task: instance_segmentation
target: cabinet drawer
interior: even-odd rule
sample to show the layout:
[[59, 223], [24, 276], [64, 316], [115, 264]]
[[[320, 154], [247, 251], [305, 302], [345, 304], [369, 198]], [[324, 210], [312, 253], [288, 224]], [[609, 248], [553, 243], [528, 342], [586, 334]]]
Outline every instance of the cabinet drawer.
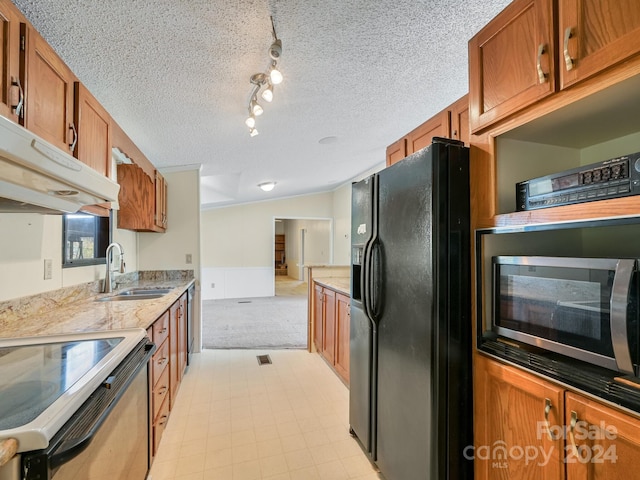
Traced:
[[152, 384], [155, 388], [155, 386], [163, 374], [163, 370], [167, 369], [167, 367], [169, 360], [169, 342], [165, 340], [163, 344], [158, 347], [156, 353], [152, 357]]
[[169, 311], [166, 311], [153, 325], [153, 342], [158, 346], [162, 344], [169, 334], [169, 321], [170, 317], [169, 315]]
[[169, 416], [169, 401], [167, 395], [160, 407], [157, 417], [154, 420], [153, 431], [153, 435], [154, 455], [158, 450], [161, 439], [163, 433], [166, 428]]
[[153, 419], [157, 418], [159, 412], [163, 402], [168, 395], [169, 389], [169, 368], [164, 368], [161, 372], [160, 377], [153, 387], [152, 397]]

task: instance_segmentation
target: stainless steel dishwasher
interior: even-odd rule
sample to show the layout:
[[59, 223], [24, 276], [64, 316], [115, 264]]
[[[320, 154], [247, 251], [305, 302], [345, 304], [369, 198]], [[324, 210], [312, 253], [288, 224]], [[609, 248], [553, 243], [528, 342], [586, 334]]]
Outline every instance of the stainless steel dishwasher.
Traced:
[[0, 341], [0, 438], [17, 438], [19, 452], [0, 470], [0, 480], [62, 480], [73, 479], [100, 480], [112, 479], [145, 480], [149, 466], [149, 431], [148, 364], [155, 347], [147, 338], [143, 329], [89, 333], [22, 340], [16, 345], [6, 346], [6, 342]]

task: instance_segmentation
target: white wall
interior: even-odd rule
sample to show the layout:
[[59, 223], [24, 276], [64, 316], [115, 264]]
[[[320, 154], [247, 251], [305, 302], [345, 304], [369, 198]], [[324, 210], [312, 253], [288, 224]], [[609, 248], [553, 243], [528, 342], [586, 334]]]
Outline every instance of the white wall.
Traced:
[[[194, 274], [197, 280], [200, 274], [198, 267], [200, 263], [200, 227], [199, 188], [200, 176], [198, 168], [189, 170], [160, 170], [167, 183], [167, 217], [168, 221], [166, 231], [162, 233], [148, 233], [144, 232], [138, 234], [138, 264], [140, 270], [195, 270]], [[191, 263], [187, 263], [187, 255], [191, 255]]]
[[263, 202], [246, 204], [223, 208], [205, 210], [201, 212], [202, 254], [202, 299], [236, 298], [274, 295], [274, 249], [274, 219], [279, 218], [333, 218], [333, 192], [328, 192]]
[[336, 190], [333, 197], [334, 225], [333, 258], [336, 265], [350, 265], [351, 245], [351, 183], [347, 183]]
[[289, 219], [284, 221], [285, 225], [285, 236], [288, 271], [288, 276], [298, 280], [304, 280], [304, 270], [302, 269], [301, 230], [305, 230], [304, 260], [304, 264], [329, 264], [333, 263], [332, 234], [332, 229], [333, 219], [327, 219], [322, 220], [312, 219]]
[[[66, 268], [62, 269], [62, 215], [51, 215], [7, 213], [0, 216], [0, 301], [13, 299], [59, 289], [65, 287], [104, 279], [105, 265], [100, 265]], [[137, 269], [136, 232], [114, 229], [113, 240], [121, 242], [125, 251], [125, 259], [128, 271], [133, 271]], [[44, 259], [52, 259], [52, 279], [44, 280]]]

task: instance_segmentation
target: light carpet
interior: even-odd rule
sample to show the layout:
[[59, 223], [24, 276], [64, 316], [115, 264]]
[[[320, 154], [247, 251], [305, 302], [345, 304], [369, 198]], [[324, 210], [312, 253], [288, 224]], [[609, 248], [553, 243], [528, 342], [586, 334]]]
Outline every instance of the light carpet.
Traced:
[[300, 296], [277, 296], [253, 298], [213, 300], [203, 301], [203, 349], [247, 349], [264, 348], [279, 349], [307, 347], [307, 298]]

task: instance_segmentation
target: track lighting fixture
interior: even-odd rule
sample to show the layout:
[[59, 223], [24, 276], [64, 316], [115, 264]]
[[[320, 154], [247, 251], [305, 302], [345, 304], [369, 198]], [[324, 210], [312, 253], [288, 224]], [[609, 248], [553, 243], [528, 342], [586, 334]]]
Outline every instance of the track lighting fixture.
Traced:
[[268, 51], [271, 61], [267, 69], [266, 73], [259, 73], [253, 74], [250, 78], [250, 82], [253, 86], [250, 96], [249, 105], [249, 115], [245, 122], [249, 128], [249, 132], [252, 137], [258, 134], [255, 128], [255, 118], [263, 113], [263, 108], [257, 101], [258, 93], [261, 92], [260, 97], [266, 102], [270, 103], [273, 99], [274, 92], [272, 87], [279, 84], [283, 81], [283, 75], [277, 68], [277, 61], [280, 57], [282, 53], [282, 42], [277, 37], [274, 24], [273, 17], [270, 17], [272, 26], [272, 32], [274, 40]]

